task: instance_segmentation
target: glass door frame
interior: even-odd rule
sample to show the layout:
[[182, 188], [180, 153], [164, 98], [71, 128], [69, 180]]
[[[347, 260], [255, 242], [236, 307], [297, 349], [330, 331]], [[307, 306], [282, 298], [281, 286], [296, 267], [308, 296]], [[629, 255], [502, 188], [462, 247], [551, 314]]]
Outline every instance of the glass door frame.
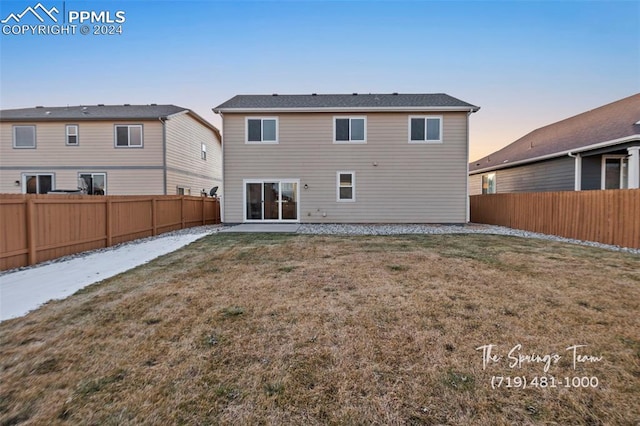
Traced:
[[[243, 222], [248, 223], [300, 223], [300, 179], [280, 178], [262, 178], [260, 179], [243, 179], [242, 204], [243, 202]], [[292, 183], [296, 185], [296, 219], [283, 219], [282, 200], [282, 183]], [[260, 184], [262, 193], [261, 198], [261, 219], [248, 219], [247, 202], [247, 188], [248, 184]], [[264, 184], [277, 183], [279, 188], [278, 193], [278, 219], [264, 219], [265, 215], [265, 207]]]

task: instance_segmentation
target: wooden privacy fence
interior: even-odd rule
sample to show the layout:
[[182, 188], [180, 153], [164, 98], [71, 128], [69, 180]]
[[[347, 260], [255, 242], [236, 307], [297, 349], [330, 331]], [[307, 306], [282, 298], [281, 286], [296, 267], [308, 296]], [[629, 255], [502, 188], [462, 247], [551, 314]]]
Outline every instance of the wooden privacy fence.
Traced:
[[514, 193], [483, 195], [470, 196], [470, 222], [498, 225], [535, 232], [632, 248], [640, 248], [640, 188], [630, 190], [607, 190], [564, 192]]
[[124, 242], [189, 227], [220, 223], [220, 207], [218, 199], [205, 197], [183, 196], [92, 196], [70, 195], [22, 195], [0, 194], [0, 271], [33, 264], [84, 251], [107, 247]]

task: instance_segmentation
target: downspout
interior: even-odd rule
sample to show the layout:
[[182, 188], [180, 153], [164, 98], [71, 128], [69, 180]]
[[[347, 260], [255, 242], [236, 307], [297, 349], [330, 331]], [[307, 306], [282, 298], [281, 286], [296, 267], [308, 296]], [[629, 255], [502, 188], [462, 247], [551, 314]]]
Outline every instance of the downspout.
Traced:
[[162, 167], [163, 171], [163, 194], [167, 196], [167, 156], [166, 133], [166, 119], [162, 117], [159, 117], [159, 120], [162, 124], [162, 135], [163, 163]]
[[466, 159], [466, 167], [467, 169], [465, 178], [466, 180], [466, 222], [469, 223], [470, 221], [470, 202], [469, 179], [469, 160], [470, 138], [469, 140], [470, 134], [469, 124], [470, 122], [470, 116], [473, 112], [473, 109], [470, 109], [467, 114], [466, 137], [467, 142]]
[[222, 157], [221, 162], [221, 168], [222, 176], [221, 180], [222, 182], [222, 186], [221, 197], [219, 197], [220, 207], [220, 219], [223, 224], [225, 223], [224, 216], [225, 209], [224, 209], [226, 197], [225, 172], [225, 157], [224, 152], [225, 148], [224, 139], [224, 116], [222, 112], [215, 112], [220, 115], [222, 122], [222, 128], [220, 132], [221, 153]]
[[568, 156], [575, 159], [574, 172], [574, 191], [581, 191], [581, 174], [582, 176], [581, 167], [582, 164], [581, 159], [582, 158], [579, 153], [574, 155], [570, 152], [568, 152]]

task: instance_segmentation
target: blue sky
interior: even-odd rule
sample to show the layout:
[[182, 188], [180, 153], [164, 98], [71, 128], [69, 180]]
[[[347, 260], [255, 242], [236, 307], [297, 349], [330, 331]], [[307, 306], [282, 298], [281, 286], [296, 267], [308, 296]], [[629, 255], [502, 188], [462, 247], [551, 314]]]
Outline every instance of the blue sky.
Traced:
[[[434, 93], [443, 92], [482, 107], [471, 119], [471, 160], [484, 156], [536, 128], [636, 93], [640, 92], [640, 1], [232, 1], [65, 1], [65, 10], [126, 11], [122, 35], [0, 35], [0, 105], [3, 109], [47, 105], [172, 103], [192, 109], [218, 126], [221, 120], [210, 109], [236, 94], [285, 93]], [[0, 19], [34, 5], [39, 1], [1, 1]], [[45, 7], [62, 9], [63, 1], [40, 0]]]

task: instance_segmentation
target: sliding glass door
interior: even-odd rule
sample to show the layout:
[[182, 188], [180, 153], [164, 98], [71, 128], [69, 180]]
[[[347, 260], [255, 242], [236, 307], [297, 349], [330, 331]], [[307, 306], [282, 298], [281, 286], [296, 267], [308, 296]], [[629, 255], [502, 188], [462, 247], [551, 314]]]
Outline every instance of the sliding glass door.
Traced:
[[245, 221], [268, 221], [272, 222], [289, 221], [293, 222], [298, 221], [298, 198], [299, 180], [275, 179], [268, 180], [245, 180]]

